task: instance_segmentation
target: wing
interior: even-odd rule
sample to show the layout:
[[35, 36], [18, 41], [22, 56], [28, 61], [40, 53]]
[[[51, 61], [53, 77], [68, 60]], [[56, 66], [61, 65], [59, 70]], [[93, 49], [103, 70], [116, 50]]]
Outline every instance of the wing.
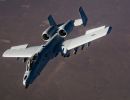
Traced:
[[67, 49], [65, 50], [70, 50], [78, 47], [85, 44], [90, 42], [94, 40], [104, 36], [108, 34], [109, 32], [110, 34], [110, 30], [113, 28], [109, 27], [102, 26], [97, 28], [96, 28], [86, 31], [85, 34], [79, 37], [73, 39], [67, 40], [63, 42], [63, 48]]
[[14, 46], [4, 52], [2, 56], [5, 57], [15, 57], [22, 58], [31, 57], [37, 53], [42, 49], [42, 46], [39, 46], [27, 47], [27, 44], [23, 45], [17, 46]]

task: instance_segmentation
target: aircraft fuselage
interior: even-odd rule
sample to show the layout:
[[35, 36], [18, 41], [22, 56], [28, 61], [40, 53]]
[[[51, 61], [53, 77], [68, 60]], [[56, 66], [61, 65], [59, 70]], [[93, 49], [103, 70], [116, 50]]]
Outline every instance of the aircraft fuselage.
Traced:
[[29, 87], [27, 86], [32, 83], [34, 79], [38, 76], [45, 66], [49, 61], [51, 59], [58, 55], [58, 54], [60, 50], [61, 45], [64, 40], [65, 39], [61, 37], [56, 33], [51, 39], [51, 40], [44, 45], [42, 45], [42, 48], [40, 52], [36, 55], [36, 59], [32, 62], [33, 63], [29, 65], [31, 66], [27, 66], [25, 67], [29, 67], [31, 68], [26, 68], [26, 69], [23, 80], [23, 85], [25, 85], [25, 87]]

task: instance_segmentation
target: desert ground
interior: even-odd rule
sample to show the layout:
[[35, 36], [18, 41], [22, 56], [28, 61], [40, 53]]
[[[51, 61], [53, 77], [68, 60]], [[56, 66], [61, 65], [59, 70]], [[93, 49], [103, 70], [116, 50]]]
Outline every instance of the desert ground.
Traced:
[[[0, 0], [0, 55], [1, 53], [0, 62], [0, 96], [1, 100], [130, 100], [130, 23], [130, 6], [129, 8], [130, 0]], [[24, 44], [28, 43], [31, 46], [36, 45], [40, 45], [44, 43], [41, 37], [42, 32], [49, 26], [47, 19], [48, 15], [51, 14], [53, 15], [57, 23], [61, 23], [66, 21], [69, 19], [75, 19], [79, 18], [78, 9], [81, 5], [83, 7], [89, 19], [86, 27], [82, 26], [74, 29], [74, 31], [67, 38], [71, 38], [79, 36], [85, 33], [86, 30], [100, 26], [104, 25], [109, 26], [110, 24], [113, 28], [112, 32], [107, 36], [99, 39], [92, 42], [89, 48], [85, 48], [82, 52], [80, 49], [76, 55], [71, 54], [70, 58], [64, 58], [59, 55], [58, 57], [50, 61], [46, 67], [40, 75], [28, 89], [24, 89], [22, 82], [23, 76], [25, 69], [25, 64], [20, 61], [18, 61], [14, 58], [1, 58], [4, 51], [12, 46]]]

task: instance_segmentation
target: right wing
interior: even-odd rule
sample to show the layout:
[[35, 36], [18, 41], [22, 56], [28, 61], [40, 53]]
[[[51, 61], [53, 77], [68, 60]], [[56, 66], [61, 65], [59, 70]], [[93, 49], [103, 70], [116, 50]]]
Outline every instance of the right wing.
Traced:
[[42, 49], [42, 46], [39, 46], [27, 47], [27, 44], [23, 45], [17, 46], [14, 46], [4, 52], [2, 56], [5, 57], [15, 57], [22, 58], [31, 57], [37, 53]]
[[87, 32], [83, 35], [76, 38], [67, 40], [63, 42], [62, 47], [63, 48], [65, 48], [63, 49], [67, 51], [75, 48], [76, 48], [80, 46], [88, 43], [94, 40], [104, 36], [108, 34], [108, 32], [109, 34], [112, 28], [110, 27], [101, 26], [101, 27], [96, 28], [86, 31]]

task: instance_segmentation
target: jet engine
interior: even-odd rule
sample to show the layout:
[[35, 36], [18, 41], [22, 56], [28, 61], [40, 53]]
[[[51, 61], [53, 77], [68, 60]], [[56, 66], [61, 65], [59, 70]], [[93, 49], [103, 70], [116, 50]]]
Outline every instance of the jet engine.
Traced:
[[48, 41], [50, 39], [49, 35], [45, 33], [46, 34], [42, 34], [42, 38], [44, 41]]
[[42, 34], [42, 38], [44, 41], [48, 41], [56, 32], [57, 31], [57, 27], [55, 26], [51, 26], [45, 30]]
[[68, 21], [59, 27], [58, 32], [59, 36], [63, 37], [63, 38], [67, 36], [67, 34], [69, 34], [73, 29], [74, 25], [74, 21], [72, 20], [70, 20]]
[[65, 37], [67, 36], [67, 32], [63, 29], [60, 29], [62, 30], [58, 30], [60, 31], [58, 32], [60, 36], [64, 38]]

